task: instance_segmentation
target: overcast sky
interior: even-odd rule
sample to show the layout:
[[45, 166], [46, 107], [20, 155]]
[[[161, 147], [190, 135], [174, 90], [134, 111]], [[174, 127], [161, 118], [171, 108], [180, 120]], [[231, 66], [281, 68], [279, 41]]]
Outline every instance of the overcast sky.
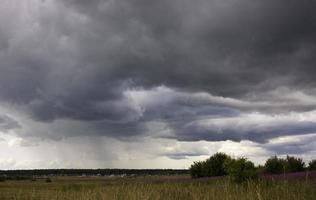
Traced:
[[306, 161], [316, 157], [316, 1], [310, 0], [140, 0], [1, 0], [0, 7], [0, 169], [33, 168], [186, 168], [194, 161], [206, 158], [219, 150], [234, 156], [246, 156], [258, 164], [269, 156], [290, 154], [303, 157]]

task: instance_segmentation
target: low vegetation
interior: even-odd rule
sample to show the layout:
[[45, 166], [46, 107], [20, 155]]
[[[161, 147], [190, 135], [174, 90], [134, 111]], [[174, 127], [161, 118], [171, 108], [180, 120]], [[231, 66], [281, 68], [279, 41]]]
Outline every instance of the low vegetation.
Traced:
[[314, 200], [316, 195], [316, 188], [315, 182], [309, 181], [296, 181], [292, 182], [266, 181], [261, 180], [257, 181], [248, 181], [241, 184], [236, 184], [232, 182], [227, 178], [223, 178], [214, 180], [210, 179], [192, 179], [186, 176], [173, 176], [169, 177], [161, 176], [149, 176], [145, 177], [121, 178], [100, 177], [96, 178], [90, 177], [57, 177], [53, 178], [51, 183], [46, 183], [44, 179], [39, 179], [35, 182], [29, 181], [9, 181], [0, 183], [0, 199], [3, 200], [241, 200], [269, 200], [273, 199], [296, 200]]

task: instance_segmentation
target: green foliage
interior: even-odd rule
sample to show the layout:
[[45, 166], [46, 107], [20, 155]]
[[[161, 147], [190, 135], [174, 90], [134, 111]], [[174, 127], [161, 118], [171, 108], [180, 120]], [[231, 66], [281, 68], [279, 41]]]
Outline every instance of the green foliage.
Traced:
[[279, 158], [276, 156], [269, 158], [265, 163], [264, 168], [265, 166], [265, 172], [272, 174], [277, 174], [284, 173], [285, 171], [286, 164], [286, 160], [281, 158]]
[[227, 175], [224, 164], [230, 157], [224, 153], [223, 153], [220, 152], [215, 154], [205, 161], [206, 172], [205, 172], [207, 176], [222, 176]]
[[225, 163], [225, 168], [230, 178], [233, 182], [241, 183], [245, 181], [256, 179], [258, 178], [258, 174], [256, 169], [253, 163], [245, 158], [240, 158], [236, 159], [228, 159]]
[[[193, 178], [221, 176], [229, 175], [232, 181], [238, 182], [242, 182], [246, 180], [253, 179], [257, 178], [259, 173], [279, 174], [283, 173], [298, 172], [305, 170], [305, 164], [301, 158], [297, 158], [292, 156], [288, 156], [285, 158], [279, 158], [276, 156], [271, 157], [266, 161], [264, 166], [259, 166], [256, 168], [253, 163], [245, 158], [232, 159], [231, 157], [223, 153], [217, 153], [204, 161], [194, 162], [191, 166], [189, 170], [190, 173]], [[316, 169], [316, 160], [309, 162], [309, 167], [312, 171]]]
[[286, 161], [286, 167], [285, 165], [286, 172], [298, 172], [303, 171], [305, 170], [304, 165], [305, 167], [305, 164], [301, 158], [296, 158], [291, 156], [287, 156]]
[[223, 153], [217, 153], [204, 161], [194, 162], [191, 166], [189, 170], [192, 177], [195, 178], [205, 177], [220, 176], [228, 175], [232, 181], [240, 183], [241, 182], [252, 179], [257, 179], [258, 175], [257, 171], [253, 163], [245, 158], [232, 159], [231, 157]]
[[223, 153], [216, 153], [205, 161], [194, 162], [189, 169], [190, 173], [193, 178], [207, 177], [216, 176], [220, 176], [227, 175], [226, 171], [225, 170], [224, 164], [228, 158], [229, 159], [231, 158], [227, 155]]
[[189, 170], [192, 177], [193, 178], [198, 178], [206, 176], [204, 175], [205, 163], [204, 161], [197, 161], [199, 162], [195, 162], [190, 166]]
[[265, 164], [265, 170], [267, 173], [276, 174], [291, 172], [297, 172], [304, 171], [305, 169], [305, 164], [301, 158], [297, 158], [292, 156], [287, 156], [286, 159], [275, 157], [277, 156], [275, 156], [268, 159]]
[[309, 168], [308, 166], [309, 170], [316, 170], [316, 159], [309, 162]]

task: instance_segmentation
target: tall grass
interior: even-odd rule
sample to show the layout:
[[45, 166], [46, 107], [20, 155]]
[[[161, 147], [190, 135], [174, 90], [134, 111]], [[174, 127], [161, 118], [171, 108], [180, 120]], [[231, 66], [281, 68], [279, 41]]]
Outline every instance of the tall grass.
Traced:
[[112, 179], [87, 179], [78, 179], [74, 180], [70, 179], [53, 179], [53, 183], [45, 183], [45, 180], [33, 182], [18, 182], [8, 181], [0, 184], [0, 199], [4, 200], [8, 199], [13, 200], [106, 200], [110, 199], [121, 200], [185, 200], [214, 200], [279, 200], [312, 200], [316, 199], [316, 186], [315, 182], [309, 181], [285, 182], [287, 181], [253, 181], [242, 184], [235, 184], [225, 179], [219, 180], [200, 181], [196, 180], [187, 180], [171, 181], [158, 178]]

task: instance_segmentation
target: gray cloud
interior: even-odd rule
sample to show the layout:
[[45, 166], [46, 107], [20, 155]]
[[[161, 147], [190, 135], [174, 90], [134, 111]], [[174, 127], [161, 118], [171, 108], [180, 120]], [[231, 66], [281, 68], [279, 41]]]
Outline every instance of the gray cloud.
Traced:
[[[258, 142], [265, 142], [271, 138], [287, 135], [302, 135], [316, 131], [315, 120], [299, 121], [300, 112], [312, 113], [316, 106], [315, 73], [315, 46], [316, 18], [314, 14], [316, 4], [313, 0], [295, 1], [259, 1], [243, 0], [239, 1], [199, 0], [194, 2], [187, 0], [166, 1], [128, 0], [117, 1], [107, 0], [97, 0], [89, 1], [75, 0], [43, 1], [33, 0], [27, 3], [4, 4], [0, 6], [0, 101], [12, 104], [28, 114], [34, 120], [32, 128], [19, 132], [22, 137], [31, 136], [59, 139], [65, 137], [90, 134], [124, 138], [138, 136], [171, 137], [175, 139], [191, 141], [202, 140], [218, 141], [223, 140], [250, 140]], [[250, 117], [257, 112], [269, 121], [254, 120]], [[292, 112], [298, 113], [293, 118], [290, 116]], [[161, 125], [153, 127], [155, 123]]]
[[315, 149], [315, 134], [307, 134], [309, 135], [299, 136], [291, 136], [283, 137], [279, 139], [274, 139], [272, 140], [268, 143], [263, 145], [263, 147], [274, 154], [284, 154], [282, 155], [291, 154], [301, 154], [299, 155], [312, 153]]
[[169, 152], [162, 155], [169, 157], [167, 158], [170, 158], [176, 160], [187, 159], [189, 157], [203, 156], [207, 156], [211, 153], [209, 151], [197, 149], [198, 150], [184, 151], [180, 151], [178, 150], [174, 152]]
[[316, 124], [314, 120], [299, 120], [299, 116], [273, 116], [257, 114], [247, 114], [236, 117], [196, 120], [186, 124], [175, 124], [176, 128], [173, 130], [176, 130], [174, 134], [171, 138], [176, 138], [180, 140], [189, 141], [203, 140], [214, 141], [232, 140], [234, 141], [249, 140], [261, 143], [266, 143], [269, 139], [287, 135], [301, 135], [314, 133], [316, 129]]
[[[92, 20], [91, 29], [98, 33], [102, 38], [114, 34], [121, 38], [122, 43], [116, 43], [112, 51], [117, 47], [121, 49], [119, 59], [124, 58], [125, 62], [115, 63], [115, 71], [120, 72], [116, 75], [132, 77], [142, 84], [165, 84], [187, 89], [207, 90], [217, 95], [242, 95], [246, 92], [250, 92], [254, 89], [267, 89], [263, 87], [275, 87], [275, 84], [294, 84], [291, 80], [282, 80], [278, 78], [286, 76], [292, 80], [294, 73], [301, 73], [306, 77], [312, 69], [307, 61], [311, 58], [314, 47], [313, 35], [315, 29], [313, 13], [314, 3], [310, 1], [298, 2], [276, 1], [255, 2], [247, 0], [236, 2], [230, 1], [226, 2], [202, 0], [194, 3], [187, 1], [162, 1], [155, 3], [144, 1], [95, 1], [88, 5], [79, 1], [63, 1]], [[95, 47], [95, 43], [91, 43], [96, 38], [88, 38], [87, 45]], [[307, 80], [301, 76], [294, 76], [301, 81], [312, 81], [311, 77]], [[98, 47], [103, 49], [101, 42]], [[130, 70], [126, 70], [128, 66]]]
[[[21, 125], [14, 119], [6, 115], [0, 115], [0, 131], [5, 132], [6, 132], [13, 129], [21, 128]], [[1, 137], [0, 139], [1, 141]]]

